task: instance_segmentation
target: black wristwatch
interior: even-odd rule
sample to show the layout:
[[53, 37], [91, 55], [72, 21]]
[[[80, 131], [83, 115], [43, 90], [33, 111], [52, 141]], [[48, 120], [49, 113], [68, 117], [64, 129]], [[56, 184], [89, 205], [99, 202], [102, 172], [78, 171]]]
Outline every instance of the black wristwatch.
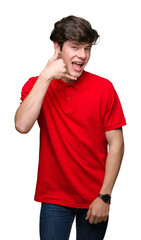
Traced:
[[111, 202], [111, 196], [108, 194], [106, 194], [102, 195], [104, 194], [99, 194], [98, 197], [104, 201], [106, 203], [110, 204]]

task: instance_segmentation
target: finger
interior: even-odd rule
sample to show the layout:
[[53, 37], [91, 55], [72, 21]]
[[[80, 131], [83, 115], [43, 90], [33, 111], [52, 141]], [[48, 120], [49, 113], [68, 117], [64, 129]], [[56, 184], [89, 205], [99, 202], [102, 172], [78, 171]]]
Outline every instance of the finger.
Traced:
[[103, 218], [101, 217], [95, 217], [93, 222], [94, 224], [101, 223], [103, 220]]
[[64, 77], [71, 80], [77, 80], [77, 78], [72, 76], [68, 74], [64, 74], [63, 77]]
[[89, 219], [89, 223], [91, 224], [95, 223], [96, 218], [91, 216]]
[[99, 217], [101, 218], [96, 218], [96, 223], [101, 223], [103, 221], [103, 217]]
[[88, 220], [91, 214], [90, 208], [89, 210], [88, 208], [87, 214], [85, 219]]
[[55, 52], [53, 56], [48, 62], [50, 63], [58, 59], [59, 59], [60, 54], [59, 53], [56, 49]]
[[99, 221], [96, 217], [93, 223], [94, 224], [100, 223], [99, 222]]
[[91, 214], [90, 213], [89, 219], [89, 223], [92, 224], [95, 222], [96, 218], [96, 216], [94, 216]]
[[105, 223], [107, 221], [108, 217], [104, 217], [103, 220]]

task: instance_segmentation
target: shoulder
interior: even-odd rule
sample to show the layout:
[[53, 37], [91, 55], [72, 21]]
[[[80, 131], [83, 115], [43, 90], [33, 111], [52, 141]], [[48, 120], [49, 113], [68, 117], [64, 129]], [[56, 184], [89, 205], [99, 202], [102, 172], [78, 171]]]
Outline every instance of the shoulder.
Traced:
[[85, 78], [86, 76], [88, 83], [89, 81], [89, 84], [96, 86], [103, 89], [109, 89], [113, 87], [113, 85], [111, 81], [103, 77], [99, 76], [95, 74], [93, 74], [89, 72], [86, 72], [85, 70]]
[[22, 88], [21, 95], [21, 100], [23, 101], [29, 93], [34, 85], [37, 79], [38, 79], [38, 75], [37, 77], [33, 77], [29, 78], [29, 79], [24, 85]]
[[32, 89], [33, 86], [38, 78], [38, 76], [34, 76], [36, 77], [32, 77], [28, 79], [28, 80], [24, 85], [22, 89], [30, 89], [28, 90]]

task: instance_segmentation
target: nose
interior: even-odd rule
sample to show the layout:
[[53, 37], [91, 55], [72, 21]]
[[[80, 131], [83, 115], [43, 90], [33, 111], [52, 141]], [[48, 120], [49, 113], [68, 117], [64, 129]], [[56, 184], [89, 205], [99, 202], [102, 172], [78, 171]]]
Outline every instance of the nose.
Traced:
[[85, 49], [79, 49], [79, 50], [78, 54], [77, 54], [79, 58], [84, 59], [85, 59], [86, 55], [85, 53]]

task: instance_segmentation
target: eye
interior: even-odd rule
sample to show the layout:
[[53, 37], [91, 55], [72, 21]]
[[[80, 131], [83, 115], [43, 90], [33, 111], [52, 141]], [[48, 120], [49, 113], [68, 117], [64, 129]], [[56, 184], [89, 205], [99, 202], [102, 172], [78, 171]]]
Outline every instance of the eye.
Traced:
[[91, 48], [85, 48], [86, 51], [90, 52], [91, 50]]
[[78, 49], [78, 47], [76, 46], [72, 46], [73, 49]]

